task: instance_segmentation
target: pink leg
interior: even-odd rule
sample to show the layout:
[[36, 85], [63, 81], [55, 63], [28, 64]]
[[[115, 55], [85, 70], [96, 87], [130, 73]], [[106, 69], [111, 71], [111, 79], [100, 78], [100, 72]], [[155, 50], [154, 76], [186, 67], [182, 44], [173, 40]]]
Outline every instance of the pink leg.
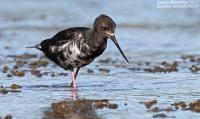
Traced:
[[[80, 68], [77, 68], [75, 74], [73, 74], [74, 75], [74, 83], [77, 77]], [[73, 87], [73, 80], [72, 81], [70, 86]], [[73, 71], [72, 71], [74, 73]], [[72, 78], [73, 79], [73, 78]]]
[[76, 90], [72, 90], [72, 101], [78, 100], [77, 99], [76, 94]]
[[76, 90], [76, 84], [74, 71], [71, 72], [72, 78], [72, 89], [75, 90]]

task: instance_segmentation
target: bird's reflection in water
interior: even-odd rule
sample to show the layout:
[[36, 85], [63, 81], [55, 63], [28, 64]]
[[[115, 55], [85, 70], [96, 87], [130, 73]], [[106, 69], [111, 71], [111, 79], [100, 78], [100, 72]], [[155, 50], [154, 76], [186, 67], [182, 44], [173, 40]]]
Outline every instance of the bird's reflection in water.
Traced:
[[44, 112], [43, 119], [73, 119], [102, 119], [102, 118], [99, 114], [98, 116], [95, 110], [98, 109], [108, 108], [109, 109], [117, 109], [118, 107], [118, 105], [117, 104], [113, 104], [111, 103], [106, 99], [92, 100], [94, 99], [78, 99], [77, 96], [77, 92], [73, 90], [72, 91], [72, 99], [70, 100], [64, 100], [59, 102], [53, 103], [52, 104], [50, 108]]

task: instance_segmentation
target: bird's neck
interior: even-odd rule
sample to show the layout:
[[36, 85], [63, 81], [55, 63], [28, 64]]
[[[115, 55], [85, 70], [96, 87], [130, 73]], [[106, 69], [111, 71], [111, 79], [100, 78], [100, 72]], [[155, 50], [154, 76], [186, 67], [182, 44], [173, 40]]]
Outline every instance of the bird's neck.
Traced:
[[100, 55], [105, 49], [107, 45], [107, 38], [102, 35], [102, 34], [97, 32], [93, 32], [92, 35], [93, 37], [90, 39], [88, 45], [89, 43], [91, 51], [95, 53], [99, 52]]

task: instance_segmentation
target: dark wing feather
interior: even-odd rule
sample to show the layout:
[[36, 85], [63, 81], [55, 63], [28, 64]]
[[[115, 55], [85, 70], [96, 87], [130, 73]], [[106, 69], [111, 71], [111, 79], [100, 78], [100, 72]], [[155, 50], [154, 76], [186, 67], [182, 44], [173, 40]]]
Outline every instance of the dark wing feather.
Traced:
[[54, 36], [50, 39], [52, 39], [52, 42], [60, 44], [61, 42], [61, 44], [66, 43], [72, 40], [76, 40], [78, 36], [77, 37], [78, 33], [82, 32], [83, 33], [84, 33], [90, 29], [91, 28], [81, 27], [72, 27], [74, 28], [70, 28], [59, 32]]
[[53, 46], [59, 46], [72, 41], [77, 39], [78, 36], [77, 36], [79, 32], [86, 33], [89, 29], [90, 31], [90, 28], [82, 27], [75, 27], [71, 28], [68, 29], [64, 30], [63, 30], [57, 33], [56, 35], [49, 39], [45, 40], [41, 42], [41, 46], [43, 50], [41, 51], [46, 51], [46, 47], [47, 49], [50, 45]]

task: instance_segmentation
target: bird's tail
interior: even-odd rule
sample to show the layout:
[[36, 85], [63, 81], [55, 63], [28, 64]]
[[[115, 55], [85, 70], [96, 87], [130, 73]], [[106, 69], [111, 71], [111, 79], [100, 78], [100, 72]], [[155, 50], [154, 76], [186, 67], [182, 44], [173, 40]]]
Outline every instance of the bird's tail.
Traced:
[[40, 44], [37, 44], [37, 45], [25, 47], [28, 48], [35, 48], [41, 50], [41, 48], [42, 48]]

